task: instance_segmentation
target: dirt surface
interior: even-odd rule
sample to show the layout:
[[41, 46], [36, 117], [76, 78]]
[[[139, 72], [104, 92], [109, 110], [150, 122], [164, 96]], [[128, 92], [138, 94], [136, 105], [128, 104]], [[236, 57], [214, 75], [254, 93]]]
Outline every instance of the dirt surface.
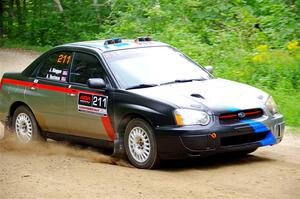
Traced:
[[33, 51], [29, 51], [18, 49], [10, 50], [12, 49], [0, 49], [0, 78], [2, 77], [3, 73], [8, 72], [20, 72], [40, 55], [41, 54]]
[[[260, 148], [250, 155], [243, 157], [214, 157], [196, 160], [165, 162], [159, 170], [141, 170], [133, 168], [125, 161], [114, 159], [100, 152], [95, 149], [69, 145], [52, 141], [25, 147], [17, 143], [13, 138], [9, 138], [0, 140], [0, 198], [6, 199], [15, 198], [145, 198], [277, 198], [300, 199], [300, 136], [292, 133], [286, 133], [283, 141], [277, 146]], [[5, 71], [19, 71], [39, 55], [34, 52], [15, 50], [0, 49], [0, 76]], [[0, 136], [4, 127], [0, 125]]]

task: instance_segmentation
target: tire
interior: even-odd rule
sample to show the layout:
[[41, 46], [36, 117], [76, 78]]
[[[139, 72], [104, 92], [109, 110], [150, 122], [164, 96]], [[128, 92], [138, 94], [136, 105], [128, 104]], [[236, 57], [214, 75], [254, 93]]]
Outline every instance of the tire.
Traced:
[[137, 118], [130, 121], [127, 125], [125, 132], [124, 140], [125, 148], [126, 153], [129, 160], [132, 165], [138, 168], [145, 169], [152, 169], [158, 166], [159, 158], [158, 159], [156, 139], [153, 132], [153, 128], [146, 122], [141, 119]]
[[41, 141], [42, 139], [38, 125], [36, 120], [33, 114], [29, 108], [25, 106], [19, 106], [15, 111], [13, 115], [12, 130], [13, 132], [21, 143], [27, 144], [31, 143], [35, 141]]

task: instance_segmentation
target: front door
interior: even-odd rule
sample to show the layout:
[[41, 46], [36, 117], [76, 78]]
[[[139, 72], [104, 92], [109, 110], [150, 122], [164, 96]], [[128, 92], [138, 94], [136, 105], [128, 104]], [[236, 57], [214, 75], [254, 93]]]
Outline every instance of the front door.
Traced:
[[111, 93], [106, 91], [88, 88], [87, 82], [89, 78], [102, 78], [106, 81], [108, 81], [106, 74], [102, 66], [97, 57], [92, 54], [81, 52], [77, 52], [75, 55], [70, 74], [70, 93], [68, 93], [66, 100], [67, 104], [68, 124], [69, 134], [78, 136], [101, 139], [110, 141], [114, 139], [114, 135], [109, 116], [111, 113], [112, 106], [110, 106], [112, 98]]

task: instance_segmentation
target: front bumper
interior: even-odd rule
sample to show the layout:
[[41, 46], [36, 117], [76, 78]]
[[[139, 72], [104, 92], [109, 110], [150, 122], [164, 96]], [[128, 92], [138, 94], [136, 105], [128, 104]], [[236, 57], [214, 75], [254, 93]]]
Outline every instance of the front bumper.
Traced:
[[255, 149], [262, 146], [273, 145], [279, 143], [282, 139], [284, 132], [284, 128], [283, 115], [277, 114], [271, 118], [264, 116], [262, 118], [254, 120], [242, 120], [238, 123], [227, 125], [221, 125], [217, 123], [213, 126], [209, 128], [205, 128], [197, 126], [173, 127], [159, 127], [155, 129], [155, 134], [157, 142], [158, 152], [161, 159], [177, 159], [182, 158], [206, 156], [222, 153], [238, 151]]

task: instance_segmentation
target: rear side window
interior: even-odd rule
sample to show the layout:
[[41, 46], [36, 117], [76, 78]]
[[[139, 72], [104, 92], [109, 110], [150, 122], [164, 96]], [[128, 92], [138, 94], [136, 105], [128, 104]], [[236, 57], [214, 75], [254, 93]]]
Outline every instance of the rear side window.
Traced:
[[71, 64], [72, 56], [72, 52], [58, 52], [49, 56], [45, 62], [42, 65], [37, 75], [39, 77], [55, 81], [66, 82], [67, 82], [69, 73], [69, 68]]
[[96, 57], [90, 54], [82, 53], [78, 52], [75, 56], [71, 70], [71, 72], [70, 81], [74, 83], [82, 84], [86, 85], [88, 81], [89, 78], [102, 78], [106, 81], [106, 77], [105, 72], [101, 64]]

